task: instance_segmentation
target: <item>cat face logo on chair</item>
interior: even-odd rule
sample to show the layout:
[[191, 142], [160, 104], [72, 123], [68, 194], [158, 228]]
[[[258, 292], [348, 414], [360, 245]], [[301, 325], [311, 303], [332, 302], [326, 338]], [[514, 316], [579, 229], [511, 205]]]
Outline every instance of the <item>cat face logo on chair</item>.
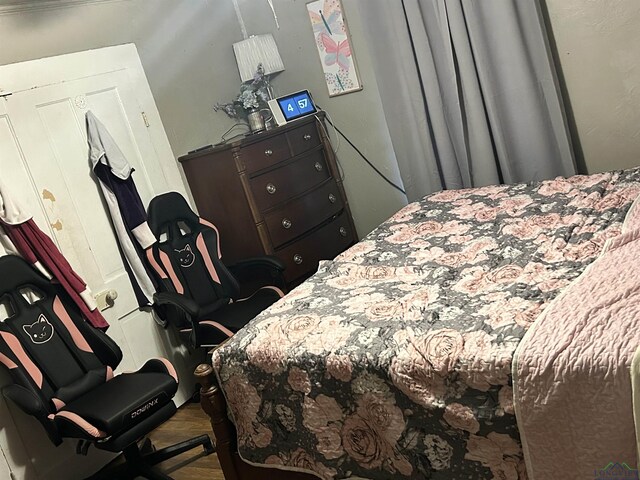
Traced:
[[179, 261], [181, 267], [189, 267], [193, 265], [195, 261], [195, 255], [192, 250], [190, 245], [188, 243], [183, 249], [177, 250], [176, 248], [175, 252], [177, 252]]
[[53, 336], [54, 332], [53, 326], [49, 322], [44, 315], [41, 314], [36, 322], [30, 325], [23, 325], [23, 330], [28, 334], [31, 341], [35, 344], [41, 344], [45, 343], [50, 340]]

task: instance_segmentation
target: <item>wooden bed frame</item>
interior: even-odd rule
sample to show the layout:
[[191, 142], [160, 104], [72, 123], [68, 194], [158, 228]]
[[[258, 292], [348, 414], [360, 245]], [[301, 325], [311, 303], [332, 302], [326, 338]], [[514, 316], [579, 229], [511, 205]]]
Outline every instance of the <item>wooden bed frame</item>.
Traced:
[[319, 480], [314, 475], [291, 471], [253, 466], [243, 461], [240, 457], [237, 450], [237, 433], [235, 427], [228, 417], [225, 397], [219, 387], [211, 365], [201, 364], [196, 369], [194, 374], [201, 385], [200, 394], [200, 400], [203, 411], [208, 415], [213, 430], [216, 451], [224, 476], [226, 480], [265, 480], [269, 479], [288, 480]]

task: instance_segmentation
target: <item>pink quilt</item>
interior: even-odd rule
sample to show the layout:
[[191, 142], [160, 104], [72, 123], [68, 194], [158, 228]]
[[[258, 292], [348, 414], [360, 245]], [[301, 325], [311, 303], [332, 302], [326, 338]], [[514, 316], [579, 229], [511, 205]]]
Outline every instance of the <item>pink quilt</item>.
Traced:
[[630, 370], [634, 354], [640, 343], [640, 223], [636, 219], [637, 208], [632, 208], [621, 235], [608, 241], [599, 258], [586, 269], [580, 277], [547, 307], [524, 337], [515, 355], [513, 367], [515, 409], [529, 480], [566, 479], [637, 478], [637, 459]]

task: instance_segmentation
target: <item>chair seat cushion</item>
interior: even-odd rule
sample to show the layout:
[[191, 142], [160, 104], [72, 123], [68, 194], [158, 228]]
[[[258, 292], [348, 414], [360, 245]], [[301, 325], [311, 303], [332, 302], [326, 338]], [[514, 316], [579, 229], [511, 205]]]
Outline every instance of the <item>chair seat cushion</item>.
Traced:
[[98, 429], [101, 434], [96, 436], [108, 436], [115, 435], [124, 430], [150, 416], [170, 402], [177, 389], [177, 381], [169, 374], [158, 372], [136, 372], [119, 375], [85, 394], [61, 408], [55, 417], [56, 422], [62, 429], [69, 424], [69, 420], [78, 417]]

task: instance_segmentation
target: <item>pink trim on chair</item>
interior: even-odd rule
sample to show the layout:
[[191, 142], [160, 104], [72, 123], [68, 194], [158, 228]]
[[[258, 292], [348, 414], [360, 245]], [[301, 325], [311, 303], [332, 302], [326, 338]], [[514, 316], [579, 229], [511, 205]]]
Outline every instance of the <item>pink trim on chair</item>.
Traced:
[[53, 303], [53, 311], [63, 323], [71, 336], [76, 346], [82, 351], [89, 353], [93, 353], [93, 351], [86, 340], [70, 317], [64, 306], [58, 296], [55, 296]]
[[27, 354], [18, 340], [13, 334], [6, 332], [0, 332], [0, 335], [21, 364], [26, 370], [38, 387], [42, 389], [43, 381], [43, 374]]
[[219, 277], [215, 269], [208, 251], [206, 247], [202, 232], [201, 232], [196, 239], [196, 247], [200, 252], [203, 258], [206, 267], [208, 271], [210, 276], [215, 283], [221, 284]]
[[273, 286], [269, 286], [264, 286], [259, 289], [259, 290], [266, 289], [275, 291], [280, 297], [281, 298], [282, 298], [286, 295], [285, 294], [280, 288]]
[[96, 438], [103, 438], [107, 436], [107, 434], [88, 422], [84, 419], [75, 413], [66, 411], [56, 413], [55, 418], [60, 417], [70, 421], [85, 431], [90, 435]]
[[209, 320], [204, 320], [199, 322], [199, 324], [211, 325], [212, 326], [218, 329], [229, 337], [231, 337], [235, 334], [222, 325], [217, 322]]
[[66, 403], [61, 400], [57, 398], [52, 398], [51, 400], [54, 405], [56, 409], [57, 412], [66, 406]]
[[159, 357], [158, 357], [154, 359], [160, 361], [164, 364], [168, 374], [172, 376], [176, 382], [177, 383], [179, 383], [179, 381], [177, 373], [173, 365], [167, 359]]
[[260, 290], [266, 289], [274, 291], [280, 296], [280, 298], [284, 297], [285, 295], [283, 291], [277, 287], [273, 286], [264, 286], [256, 290], [251, 296], [240, 299], [235, 300], [235, 302], [242, 302], [247, 300], [251, 298], [257, 294]]
[[146, 251], [146, 255], [149, 263], [162, 279], [167, 279], [168, 277], [164, 270], [163, 270], [157, 262], [153, 254], [153, 249], [149, 247]]
[[220, 243], [220, 235], [218, 230], [217, 227], [210, 222], [202, 218], [199, 218], [199, 223], [202, 225], [212, 228], [216, 232], [217, 240], [218, 260], [219, 259], [223, 256], [222, 255]]
[[172, 282], [177, 293], [182, 294], [184, 293], [184, 288], [178, 279], [176, 275], [170, 260], [167, 254], [160, 250], [159, 253], [161, 261]]
[[0, 353], [0, 363], [4, 364], [8, 369], [12, 369], [17, 368], [17, 364], [4, 354]]
[[107, 382], [114, 378], [114, 374], [113, 370], [110, 366], [106, 366], [106, 372], [105, 381]]

